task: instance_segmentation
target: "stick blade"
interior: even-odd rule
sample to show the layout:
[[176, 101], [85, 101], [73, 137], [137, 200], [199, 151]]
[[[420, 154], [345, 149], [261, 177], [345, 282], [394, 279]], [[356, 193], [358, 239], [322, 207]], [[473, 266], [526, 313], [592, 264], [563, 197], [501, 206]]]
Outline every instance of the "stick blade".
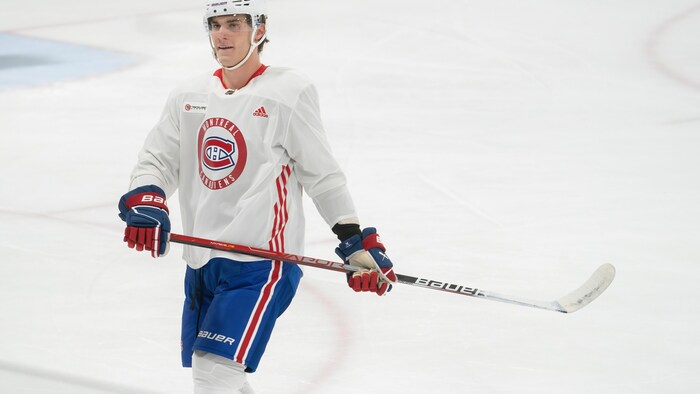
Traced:
[[586, 306], [594, 300], [607, 289], [614, 279], [616, 272], [615, 267], [611, 264], [602, 264], [583, 285], [571, 293], [557, 300], [556, 303], [561, 308], [557, 308], [560, 312], [567, 313], [572, 313]]

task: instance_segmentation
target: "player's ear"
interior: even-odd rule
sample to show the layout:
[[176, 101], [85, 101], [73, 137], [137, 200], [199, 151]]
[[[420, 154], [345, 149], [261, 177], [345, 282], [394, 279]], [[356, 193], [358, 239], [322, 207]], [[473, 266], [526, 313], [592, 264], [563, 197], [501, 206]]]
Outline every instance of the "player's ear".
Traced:
[[256, 42], [260, 40], [262, 38], [266, 31], [266, 24], [264, 23], [262, 23], [258, 28], [256, 32], [255, 40]]

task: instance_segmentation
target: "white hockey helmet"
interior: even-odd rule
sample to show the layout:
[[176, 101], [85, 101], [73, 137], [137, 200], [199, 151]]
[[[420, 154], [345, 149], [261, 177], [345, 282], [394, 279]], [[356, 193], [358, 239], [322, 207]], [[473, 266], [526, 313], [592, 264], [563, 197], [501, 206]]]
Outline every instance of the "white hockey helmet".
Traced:
[[218, 59], [210, 36], [210, 42], [215, 58], [224, 69], [229, 70], [234, 70], [240, 67], [249, 59], [253, 52], [258, 46], [266, 41], [267, 31], [263, 35], [258, 41], [255, 41], [255, 36], [257, 31], [261, 24], [266, 22], [267, 14], [266, 0], [228, 0], [226, 1], [214, 1], [206, 5], [204, 20], [204, 24], [207, 32], [210, 33], [210, 26], [209, 21], [211, 17], [230, 15], [249, 15], [251, 19], [252, 29], [250, 42], [251, 46], [245, 58], [235, 65], [231, 66], [224, 66]]
[[260, 26], [260, 24], [264, 22], [262, 18], [263, 15], [267, 15], [266, 0], [228, 0], [226, 1], [212, 1], [211, 3], [207, 3], [204, 17], [204, 21], [207, 32], [209, 29], [209, 19], [216, 16], [229, 15], [239, 15], [243, 14], [250, 15], [254, 29]]

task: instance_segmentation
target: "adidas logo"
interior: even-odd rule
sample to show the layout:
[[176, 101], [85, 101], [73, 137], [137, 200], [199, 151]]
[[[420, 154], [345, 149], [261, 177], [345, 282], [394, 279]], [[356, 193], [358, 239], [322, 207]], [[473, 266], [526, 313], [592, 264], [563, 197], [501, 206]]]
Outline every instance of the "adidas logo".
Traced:
[[263, 105], [253, 112], [253, 116], [259, 117], [268, 118], [268, 115]]

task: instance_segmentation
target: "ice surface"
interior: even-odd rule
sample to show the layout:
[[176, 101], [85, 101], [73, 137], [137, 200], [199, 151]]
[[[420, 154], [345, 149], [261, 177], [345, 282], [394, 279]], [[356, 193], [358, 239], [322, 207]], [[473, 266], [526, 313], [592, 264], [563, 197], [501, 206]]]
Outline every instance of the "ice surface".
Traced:
[[[298, 68], [318, 84], [329, 139], [346, 173], [364, 225], [377, 226], [400, 273], [456, 282], [535, 299], [554, 300], [580, 285], [600, 263], [616, 265], [618, 278], [600, 298], [573, 316], [399, 286], [386, 298], [353, 294], [339, 274], [307, 268], [298, 296], [279, 323], [259, 370], [249, 378], [257, 393], [700, 393], [700, 341], [697, 304], [700, 264], [700, 9], [694, 1], [633, 2], [533, 1], [293, 1], [270, 0], [270, 40], [262, 56], [265, 64]], [[191, 75], [215, 68], [201, 23], [200, 2], [170, 0], [102, 2], [41, 0], [15, 3], [0, 14], [0, 36], [28, 42], [21, 50], [9, 45], [0, 46], [0, 77], [19, 72], [48, 84], [0, 87], [0, 117], [4, 139], [0, 147], [0, 393], [191, 393], [190, 372], [179, 366], [179, 325], [183, 268], [178, 244], [158, 262], [123, 246], [116, 206], [145, 135], [156, 121], [169, 90]], [[308, 203], [307, 255], [334, 260], [332, 234]], [[133, 65], [96, 75], [88, 57], [51, 57], [46, 47], [89, 48]], [[82, 72], [67, 76], [37, 60], [49, 58]]]

